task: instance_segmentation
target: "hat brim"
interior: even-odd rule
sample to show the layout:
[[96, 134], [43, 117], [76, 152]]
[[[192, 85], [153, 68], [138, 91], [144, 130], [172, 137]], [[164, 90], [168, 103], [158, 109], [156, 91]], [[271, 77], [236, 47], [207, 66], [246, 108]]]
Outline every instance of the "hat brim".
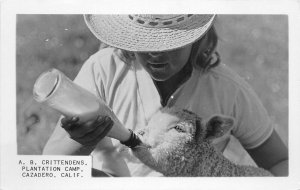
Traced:
[[129, 51], [138, 52], [151, 52], [168, 51], [184, 47], [200, 39], [209, 29], [212, 25], [216, 15], [194, 15], [189, 21], [173, 26], [161, 28], [149, 27], [144, 27], [132, 22], [128, 19], [128, 15], [94, 15], [88, 14], [84, 15], [85, 21], [92, 33], [101, 41], [111, 46]]

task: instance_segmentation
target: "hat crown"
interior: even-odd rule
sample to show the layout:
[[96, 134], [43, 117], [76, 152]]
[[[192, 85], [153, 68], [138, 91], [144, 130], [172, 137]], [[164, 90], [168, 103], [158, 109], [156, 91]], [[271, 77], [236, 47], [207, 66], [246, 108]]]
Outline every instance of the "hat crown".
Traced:
[[176, 25], [182, 23], [186, 22], [192, 18], [193, 14], [149, 14], [135, 14], [133, 15], [128, 15], [129, 18], [136, 24], [141, 25], [145, 27], [158, 27], [156, 28], [168, 27]]
[[168, 51], [180, 48], [192, 43], [201, 38], [209, 29], [212, 26], [216, 16], [212, 14], [157, 14], [153, 15], [147, 14], [123, 14], [103, 15], [99, 14], [97, 15], [85, 15], [85, 20], [92, 33], [102, 42], [114, 47], [129, 51], [140, 52], [149, 52]]

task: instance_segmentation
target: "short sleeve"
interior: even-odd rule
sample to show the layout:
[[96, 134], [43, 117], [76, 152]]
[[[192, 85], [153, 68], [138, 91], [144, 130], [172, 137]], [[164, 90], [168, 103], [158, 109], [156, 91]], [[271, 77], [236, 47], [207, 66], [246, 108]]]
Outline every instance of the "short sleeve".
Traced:
[[273, 131], [273, 127], [272, 122], [266, 110], [259, 99], [255, 93], [247, 83], [243, 83], [240, 89], [237, 93], [235, 101], [233, 115], [236, 119], [236, 123], [235, 127], [232, 132], [235, 137], [238, 138], [242, 145], [247, 149], [251, 149], [255, 148], [259, 146], [269, 138]]
[[98, 60], [96, 55], [92, 55], [82, 66], [79, 72], [74, 80], [75, 83], [89, 91], [98, 97], [104, 100], [105, 100], [105, 95], [104, 91], [103, 82], [101, 78], [97, 76], [102, 76], [99, 73], [101, 69], [100, 68], [100, 60]]

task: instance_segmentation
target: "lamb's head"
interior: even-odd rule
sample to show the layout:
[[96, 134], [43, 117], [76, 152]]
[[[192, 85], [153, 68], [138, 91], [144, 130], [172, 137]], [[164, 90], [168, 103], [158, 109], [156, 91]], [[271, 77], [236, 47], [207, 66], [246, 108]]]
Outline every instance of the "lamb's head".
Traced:
[[140, 159], [144, 163], [150, 167], [166, 175], [172, 175], [182, 173], [186, 173], [190, 172], [185, 170], [189, 170], [192, 168], [187, 166], [197, 164], [197, 162], [205, 157], [205, 152], [210, 143], [213, 139], [221, 136], [229, 130], [233, 125], [233, 119], [229, 117], [219, 116], [213, 116], [207, 121], [203, 121], [202, 118], [187, 110], [172, 108], [166, 108], [154, 115], [146, 128], [139, 131], [138, 133], [143, 143], [148, 145], [148, 149], [143, 146], [139, 146], [133, 149], [134, 155]]

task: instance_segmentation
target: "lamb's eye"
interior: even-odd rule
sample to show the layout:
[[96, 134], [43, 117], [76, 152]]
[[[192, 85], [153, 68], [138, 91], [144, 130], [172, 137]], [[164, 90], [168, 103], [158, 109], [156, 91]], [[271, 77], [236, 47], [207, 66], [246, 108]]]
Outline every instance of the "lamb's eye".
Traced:
[[182, 126], [178, 125], [174, 126], [174, 128], [177, 132], [184, 133], [186, 132]]

